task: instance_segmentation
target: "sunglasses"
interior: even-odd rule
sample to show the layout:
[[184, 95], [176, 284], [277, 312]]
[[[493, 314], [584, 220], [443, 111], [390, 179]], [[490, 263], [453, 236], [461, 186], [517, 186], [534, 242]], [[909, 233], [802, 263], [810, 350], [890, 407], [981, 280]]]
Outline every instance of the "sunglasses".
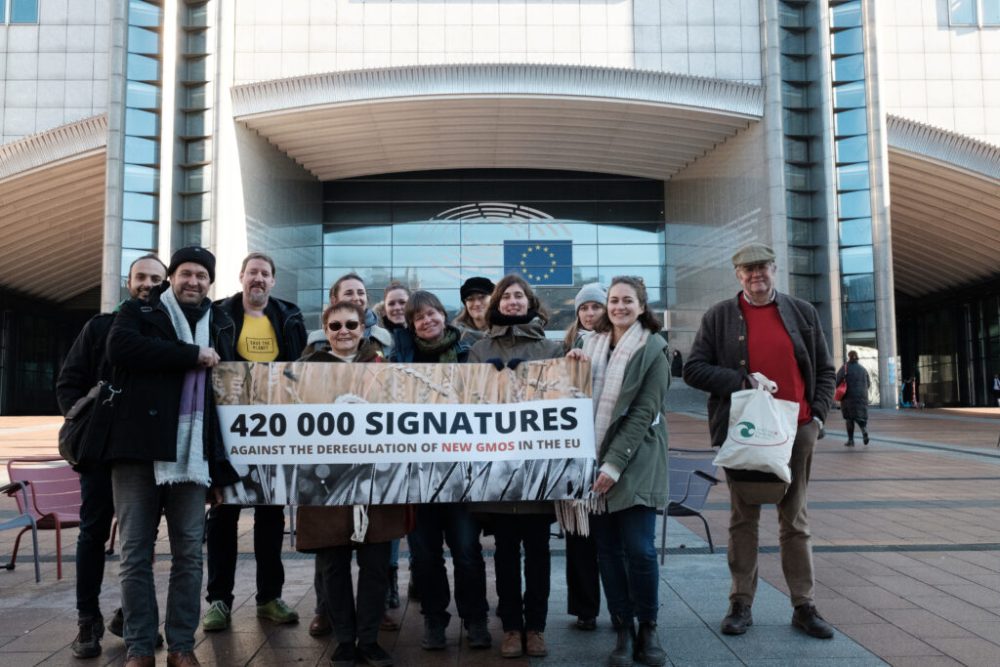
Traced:
[[359, 320], [352, 320], [342, 323], [338, 321], [328, 322], [328, 329], [333, 332], [337, 332], [342, 328], [346, 327], [347, 330], [352, 331], [356, 330], [360, 324]]

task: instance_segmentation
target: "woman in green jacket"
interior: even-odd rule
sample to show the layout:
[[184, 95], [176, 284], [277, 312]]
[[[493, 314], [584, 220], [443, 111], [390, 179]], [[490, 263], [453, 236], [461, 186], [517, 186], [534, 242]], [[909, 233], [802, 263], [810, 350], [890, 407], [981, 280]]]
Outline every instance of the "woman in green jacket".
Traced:
[[[662, 325], [648, 309], [647, 293], [642, 279], [620, 276], [612, 279], [605, 314], [580, 349], [566, 355], [572, 358], [589, 358], [592, 363], [595, 426], [599, 471], [593, 487], [607, 508], [588, 517], [597, 546], [600, 574], [608, 607], [618, 635], [609, 663], [612, 667], [630, 667], [634, 660], [657, 667], [667, 662], [656, 631], [659, 573], [655, 543], [656, 510], [665, 507], [668, 498], [667, 441], [664, 405], [670, 377], [665, 342], [657, 333]], [[639, 621], [638, 636], [633, 622]]]

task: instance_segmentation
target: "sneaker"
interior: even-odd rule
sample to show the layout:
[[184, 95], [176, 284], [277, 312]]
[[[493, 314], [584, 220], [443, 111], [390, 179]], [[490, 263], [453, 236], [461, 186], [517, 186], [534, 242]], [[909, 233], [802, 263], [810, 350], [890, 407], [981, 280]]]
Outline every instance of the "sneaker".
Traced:
[[801, 630], [810, 636], [825, 639], [830, 639], [835, 635], [832, 626], [821, 617], [814, 604], [806, 603], [795, 607], [792, 619], [792, 625]]
[[389, 653], [384, 650], [378, 643], [372, 643], [370, 644], [359, 644], [357, 647], [357, 656], [363, 662], [373, 667], [392, 667], [393, 660]]
[[332, 630], [331, 624], [328, 618], [325, 614], [316, 614], [312, 620], [309, 626], [308, 632], [310, 636], [317, 637], [325, 636], [331, 634]]
[[525, 643], [526, 647], [525, 651], [528, 656], [535, 657], [543, 657], [547, 655], [547, 649], [544, 638], [544, 633], [540, 631], [529, 631], [526, 632]]
[[521, 631], [516, 630], [505, 631], [501, 646], [501, 656], [505, 658], [515, 658], [520, 657], [523, 653], [523, 640]]
[[[112, 618], [108, 623], [106, 627], [108, 631], [115, 636], [123, 638], [124, 628], [124, 622], [123, 611], [121, 607], [116, 609], [116, 610]], [[164, 638], [162, 633], [158, 632], [155, 647], [160, 649], [164, 644]]]
[[425, 650], [443, 650], [446, 646], [445, 625], [425, 617], [424, 622], [424, 633], [421, 642], [421, 647]]
[[473, 649], [487, 649], [491, 647], [492, 643], [492, 639], [488, 627], [487, 620], [485, 618], [466, 622], [466, 630], [468, 646]]
[[353, 642], [340, 642], [337, 646], [330, 660], [332, 667], [354, 667], [357, 655], [355, 646]]
[[71, 646], [74, 657], [81, 659], [93, 658], [99, 656], [102, 651], [100, 643], [104, 630], [103, 619], [99, 617], [95, 619], [89, 619], [80, 621], [78, 625], [78, 633], [73, 641]]
[[202, 629], [207, 632], [212, 632], [224, 630], [230, 626], [231, 620], [231, 612], [229, 607], [222, 600], [217, 600], [212, 602], [202, 619]]
[[299, 622], [299, 614], [287, 606], [285, 602], [278, 597], [262, 605], [257, 605], [257, 617], [267, 619], [279, 624], [291, 624]]
[[722, 633], [728, 635], [741, 635], [745, 633], [748, 627], [753, 625], [753, 620], [750, 605], [738, 600], [732, 602], [728, 615], [723, 620], [720, 628]]

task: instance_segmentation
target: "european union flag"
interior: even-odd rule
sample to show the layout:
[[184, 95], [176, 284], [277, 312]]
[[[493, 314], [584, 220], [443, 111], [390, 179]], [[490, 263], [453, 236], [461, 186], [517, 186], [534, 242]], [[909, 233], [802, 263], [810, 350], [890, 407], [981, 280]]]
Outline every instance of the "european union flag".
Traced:
[[505, 240], [504, 245], [504, 273], [520, 273], [532, 286], [548, 286], [573, 285], [572, 266], [572, 240], [541, 241]]

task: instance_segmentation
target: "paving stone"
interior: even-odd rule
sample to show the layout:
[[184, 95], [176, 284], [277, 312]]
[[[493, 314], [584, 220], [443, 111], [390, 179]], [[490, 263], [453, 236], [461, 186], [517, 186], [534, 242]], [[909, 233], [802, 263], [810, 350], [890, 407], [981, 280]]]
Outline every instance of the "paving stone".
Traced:
[[839, 630], [883, 658], [901, 656], [933, 656], [942, 654], [932, 646], [901, 630], [888, 623], [876, 623], [861, 625], [838, 625]]
[[1000, 658], [1000, 645], [979, 637], [973, 638], [930, 638], [926, 640], [937, 649], [971, 667], [996, 667]]
[[920, 638], [939, 637], [965, 637], [972, 636], [972, 632], [941, 617], [924, 609], [888, 609], [879, 611], [879, 615], [893, 625], [908, 633]]

